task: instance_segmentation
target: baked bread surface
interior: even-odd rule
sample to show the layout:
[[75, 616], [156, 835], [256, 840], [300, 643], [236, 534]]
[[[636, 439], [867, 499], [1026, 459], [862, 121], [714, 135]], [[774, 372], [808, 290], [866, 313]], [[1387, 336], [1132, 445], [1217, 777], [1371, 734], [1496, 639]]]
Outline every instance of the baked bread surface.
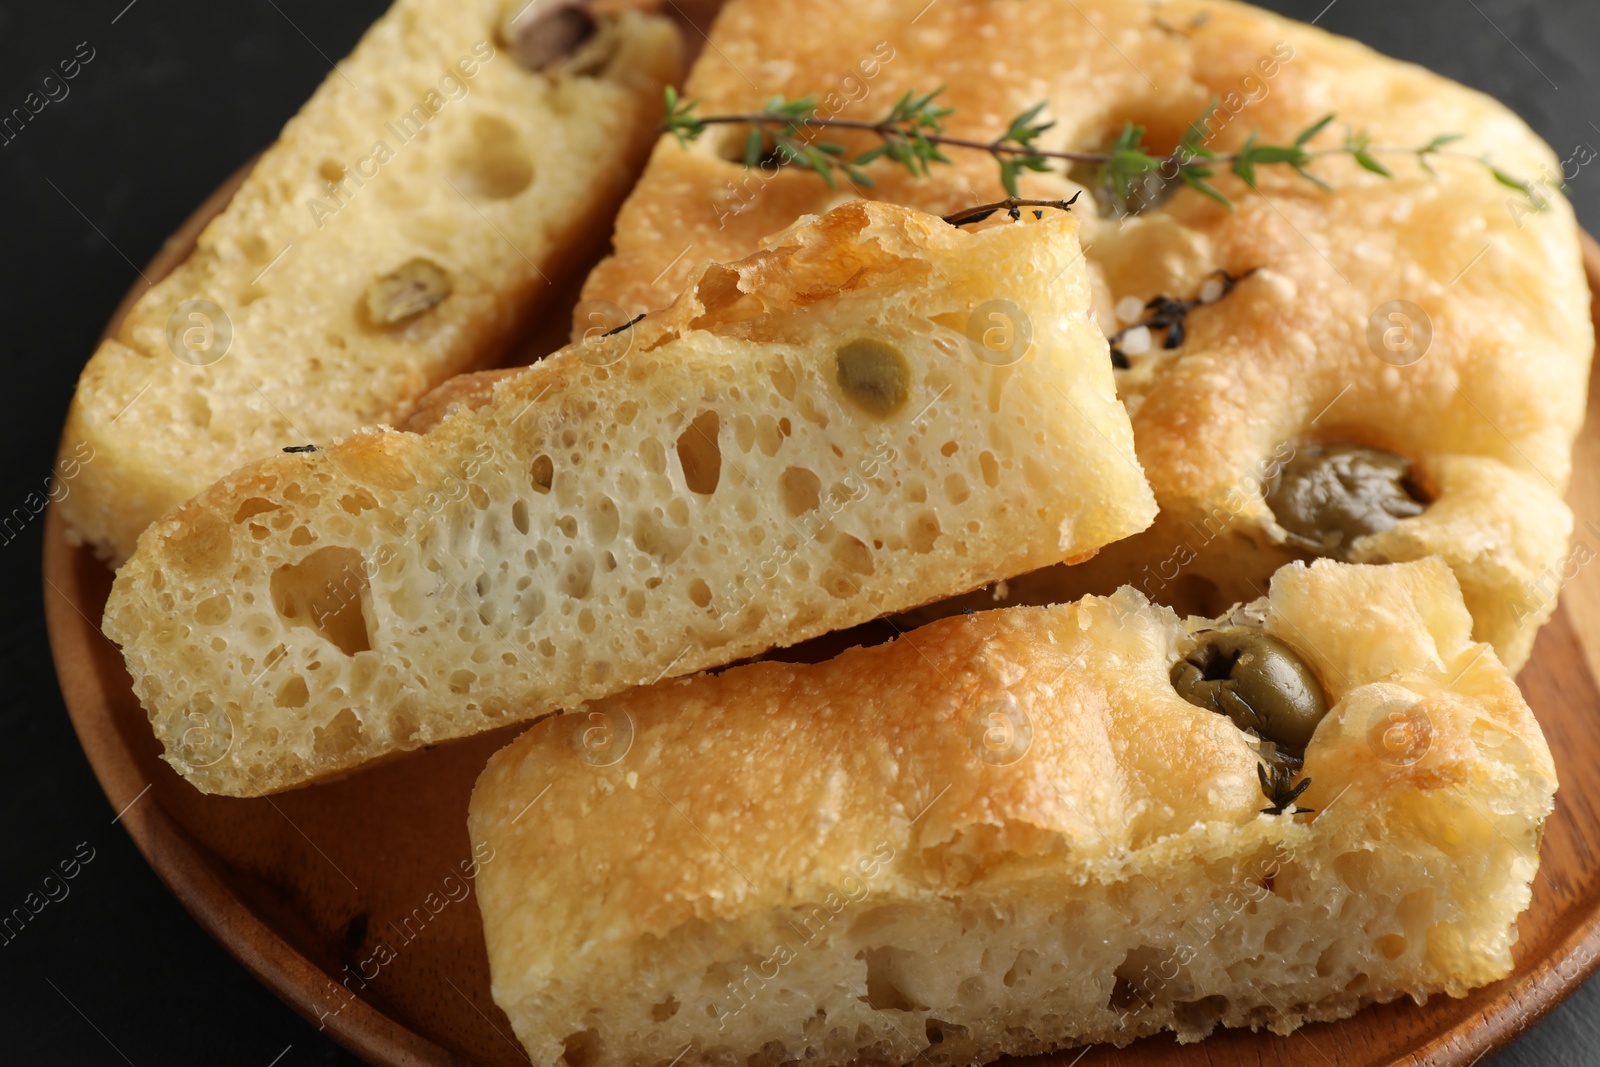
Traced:
[[[1284, 144], [1331, 111], [1338, 119], [1311, 147], [1335, 147], [1346, 125], [1383, 146], [1420, 146], [1443, 134], [1463, 134], [1451, 151], [1488, 157], [1504, 172], [1535, 184], [1542, 210], [1471, 157], [1435, 156], [1432, 175], [1404, 153], [1378, 153], [1395, 177], [1386, 180], [1340, 155], [1318, 158], [1312, 169], [1333, 187], [1327, 192], [1282, 166], [1258, 166], [1259, 193], [1224, 171], [1215, 182], [1236, 204], [1232, 212], [1190, 189], [1129, 219], [1097, 218], [1084, 187], [1085, 245], [1104, 331], [1120, 330], [1119, 301], [1196, 297], [1212, 271], [1256, 272], [1221, 301], [1190, 313], [1182, 347], [1135, 356], [1118, 381], [1162, 515], [1148, 533], [1113, 547], [1091, 564], [1012, 584], [1026, 602], [1051, 602], [1132, 583], [1154, 599], [1211, 614], [1261, 594], [1271, 573], [1299, 554], [1265, 503], [1263, 485], [1285, 448], [1341, 441], [1390, 449], [1411, 459], [1433, 499], [1428, 511], [1348, 547], [1351, 560], [1375, 562], [1443, 555], [1461, 582], [1476, 630], [1514, 670], [1527, 659], [1537, 629], [1553, 610], [1572, 520], [1563, 500], [1595, 342], [1574, 217], [1560, 194], [1557, 157], [1511, 112], [1493, 99], [1350, 41], [1229, 0], [984, 2], [980, 0], [833, 0], [802, 6], [770, 0], [733, 0], [723, 10], [684, 91], [702, 116], [757, 110], [771, 97], [816, 95], [821, 113], [877, 120], [903, 92], [943, 86], [949, 134], [989, 143], [1015, 115], [1046, 99], [1045, 148], [1103, 149], [1129, 121], [1148, 127], [1147, 141], [1164, 152], [1216, 101], [1207, 148], [1226, 153], [1258, 130], [1263, 143]], [[584, 297], [638, 310], [662, 305], [695, 260], [736, 255], [794, 217], [840, 197], [809, 171], [744, 168], [740, 127], [715, 127], [687, 150], [663, 137], [616, 223], [615, 254], [590, 275]], [[918, 179], [886, 161], [870, 166], [874, 196], [941, 214], [1001, 197], [995, 162], [983, 152], [947, 148], [951, 162]], [[1060, 174], [1022, 176], [1025, 196], [1068, 196], [1080, 187]], [[828, 129], [821, 136], [861, 150], [876, 143], [870, 135]], [[1382, 339], [1397, 327], [1417, 347], [1391, 353]], [[1395, 321], [1382, 309], [1395, 300], [1422, 308]]]
[[1181, 620], [1131, 590], [1051, 608], [1010, 608], [949, 619], [815, 666], [767, 662], [656, 684], [538, 724], [491, 759], [473, 794], [469, 822], [474, 847], [494, 853], [477, 878], [495, 996], [534, 1061], [595, 1064], [980, 1061], [1088, 1042], [1124, 1043], [1164, 1028], [1195, 1041], [1218, 1024], [1290, 1031], [1307, 1021], [1346, 1017], [1367, 1002], [1464, 992], [1507, 974], [1556, 780], [1539, 726], [1491, 648], [1470, 639], [1471, 621], [1448, 568], [1429, 560], [1401, 565], [1295, 564], [1276, 575], [1269, 598], [1243, 613], [1299, 652], [1321, 680], [1331, 705], [1306, 752], [1309, 815], [1264, 815], [1252, 741], [1225, 718], [1180, 699], [1167, 677], [1205, 620]]
[[[380, 757], [568, 707], [667, 676], [718, 665], [1092, 551], [1147, 526], [1155, 513], [1091, 309], [1074, 216], [1060, 210], [971, 230], [890, 205], [859, 200], [779, 235], [770, 248], [734, 265], [707, 265], [669, 311], [562, 351], [521, 372], [450, 387], [472, 395], [425, 434], [365, 429], [322, 451], [269, 458], [230, 475], [148, 528], [111, 589], [103, 629], [119, 645], [167, 760], [201, 790], [247, 796], [291, 787]], [[1032, 347], [1014, 362], [991, 362], [963, 332], [973, 310], [1003, 297], [1031, 324]]]
[[323, 443], [363, 425], [396, 420], [426, 391], [454, 374], [493, 364], [555, 291], [552, 281], [587, 256], [592, 233], [614, 211], [647, 153], [664, 86], [679, 76], [681, 43], [668, 20], [627, 10], [601, 19], [599, 31], [566, 62], [537, 73], [518, 64], [502, 26], [522, 0], [399, 0], [334, 71], [256, 164], [225, 210], [206, 227], [188, 260], [142, 295], [113, 337], [104, 341], [83, 371], [63, 435], [63, 455], [94, 451], [62, 506], [70, 534], [115, 565], [127, 557], [147, 524], [228, 472], [286, 446]]

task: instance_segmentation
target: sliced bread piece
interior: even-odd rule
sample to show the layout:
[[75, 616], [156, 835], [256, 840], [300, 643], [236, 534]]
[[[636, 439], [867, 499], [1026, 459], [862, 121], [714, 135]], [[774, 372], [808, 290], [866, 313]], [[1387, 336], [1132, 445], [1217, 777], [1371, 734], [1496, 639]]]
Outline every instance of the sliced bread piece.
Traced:
[[[628, 187], [650, 143], [663, 88], [679, 72], [680, 41], [667, 20], [628, 11], [594, 17], [573, 5], [510, 0], [398, 0], [287, 126], [181, 266], [145, 293], [85, 368], [63, 432], [64, 455], [90, 445], [94, 455], [61, 505], [71, 534], [115, 564], [127, 556], [144, 526], [231, 470], [288, 446], [326, 440], [366, 424], [399, 419], [426, 390], [460, 372], [493, 364], [546, 299], [563, 270], [575, 266]], [[540, 40], [563, 48], [531, 49]]]
[[[1133, 456], [1130, 424], [1115, 395], [1105, 340], [1093, 323], [1074, 216], [1054, 210], [970, 232], [911, 210], [859, 200], [777, 236], [769, 249], [730, 266], [706, 265], [672, 309], [561, 352], [498, 383], [424, 434], [366, 429], [325, 450], [273, 458], [237, 471], [150, 527], [115, 580], [103, 629], [119, 645], [169, 761], [202, 790], [246, 796], [286, 788], [366, 762], [748, 656], [1063, 559], [1080, 557], [1149, 525], [1155, 505]], [[969, 339], [968, 329], [1010, 315], [1010, 354]]]
[[[1221, 1024], [1289, 1032], [1308, 1021], [1344, 1018], [1368, 1002], [1464, 993], [1507, 974], [1556, 782], [1550, 753], [1534, 717], [1491, 648], [1470, 638], [1472, 623], [1448, 566], [1435, 559], [1397, 565], [1293, 564], [1277, 573], [1268, 598], [1218, 623], [1180, 618], [1130, 589], [1053, 608], [1017, 607], [952, 618], [815, 666], [767, 662], [644, 688], [537, 725], [491, 759], [470, 801], [469, 827], [476, 854], [493, 856], [476, 877], [495, 996], [533, 1062], [597, 1066], [978, 1063], [1096, 1041], [1122, 1045], [1165, 1028], [1192, 1042]], [[1320, 679], [1326, 710], [1303, 750], [1307, 814], [1264, 794], [1257, 767], [1268, 746], [1228, 717], [1185, 700], [1169, 679], [1218, 626], [1248, 638]], [[1225, 684], [1263, 704], [1259, 681], [1239, 660]]]

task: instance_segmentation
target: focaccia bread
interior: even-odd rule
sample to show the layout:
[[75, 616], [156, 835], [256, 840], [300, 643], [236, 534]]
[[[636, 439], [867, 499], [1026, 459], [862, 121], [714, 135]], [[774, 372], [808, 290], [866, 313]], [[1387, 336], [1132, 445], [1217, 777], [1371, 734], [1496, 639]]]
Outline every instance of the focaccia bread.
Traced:
[[[744, 262], [705, 266], [672, 308], [497, 380], [424, 434], [366, 429], [322, 451], [275, 457], [235, 472], [150, 527], [115, 581], [104, 617], [171, 764], [201, 790], [243, 796], [283, 789], [384, 756], [495, 727], [809, 638], [1093, 550], [1146, 527], [1155, 513], [1091, 309], [1073, 215], [1056, 211], [971, 231], [892, 205], [859, 201], [799, 225]], [[972, 311], [1000, 298], [1033, 323], [1031, 348], [1000, 361], [961, 332]]]
[[[1271, 597], [1218, 624], [1180, 619], [1131, 590], [1051, 608], [1019, 607], [953, 618], [815, 666], [766, 662], [648, 687], [537, 725], [491, 759], [471, 798], [470, 838], [497, 857], [477, 878], [494, 994], [534, 1062], [612, 1065], [973, 1063], [1093, 1041], [1123, 1044], [1165, 1028], [1192, 1042], [1221, 1024], [1289, 1032], [1308, 1021], [1345, 1018], [1366, 1003], [1466, 992], [1507, 974], [1556, 781], [1541, 729], [1491, 648], [1470, 639], [1471, 622], [1448, 567], [1433, 559], [1398, 565], [1292, 564], [1272, 579]], [[1265, 811], [1256, 737], [1180, 696], [1169, 678], [1216, 624], [1276, 638], [1320, 680], [1328, 707], [1304, 751], [1306, 813]]]
[[[817, 98], [817, 114], [878, 121], [905, 91], [944, 87], [948, 134], [989, 144], [1013, 117], [1045, 99], [1043, 148], [1102, 150], [1132, 121], [1157, 151], [1169, 151], [1215, 100], [1204, 145], [1220, 153], [1238, 149], [1255, 130], [1263, 144], [1288, 144], [1330, 111], [1338, 116], [1309, 146], [1337, 149], [1347, 128], [1369, 135], [1389, 180], [1338, 154], [1319, 156], [1310, 169], [1333, 187], [1325, 191], [1284, 166], [1257, 165], [1257, 193], [1219, 164], [1215, 183], [1236, 205], [1231, 211], [1188, 187], [1130, 217], [1092, 217], [1101, 186], [1081, 168], [1085, 245], [1106, 334], [1137, 324], [1154, 296], [1197, 302], [1217, 270], [1244, 279], [1222, 299], [1193, 308], [1182, 344], [1168, 350], [1160, 331], [1144, 353], [1130, 340], [1119, 384], [1162, 515], [1148, 533], [1106, 551], [1091, 565], [1012, 584], [1011, 595], [1042, 603], [1134, 584], [1158, 601], [1210, 613], [1258, 596], [1281, 563], [1322, 553], [1369, 563], [1443, 555], [1460, 580], [1476, 629], [1514, 671], [1526, 660], [1536, 630], [1554, 608], [1572, 519], [1564, 503], [1572, 441], [1583, 415], [1593, 334], [1573, 212], [1560, 194], [1557, 158], [1511, 111], [1483, 95], [1344, 39], [1229, 0], [1039, 0], [1035, 2], [888, 0], [733, 0], [723, 10], [684, 91], [700, 116], [757, 111], [773, 96]], [[717, 125], [686, 149], [664, 137], [617, 221], [614, 255], [591, 274], [580, 311], [606, 300], [632, 311], [663, 305], [695, 261], [736, 256], [796, 216], [843, 197], [806, 169], [743, 166], [743, 127]], [[1354, 498], [1331, 511], [1366, 511], [1365, 524], [1307, 515], [1318, 536], [1303, 537], [1270, 504], [1281, 465], [1345, 443], [1381, 449], [1413, 467], [1377, 510]], [[1001, 196], [996, 162], [983, 152], [947, 147], [949, 162], [916, 179], [884, 159], [866, 168], [876, 185], [862, 193], [942, 213]], [[1061, 172], [1022, 175], [1021, 192], [1034, 197], [1068, 196], [1081, 186]], [[1465, 135], [1424, 169], [1407, 151], [1449, 134]], [[877, 143], [870, 134], [830, 128], [819, 136], [860, 151]], [[1534, 187], [1533, 199], [1500, 183], [1476, 155]], [[1334, 470], [1309, 471], [1332, 489]]]
[[359, 426], [401, 418], [422, 393], [454, 374], [493, 364], [555, 291], [552, 281], [590, 255], [591, 234], [616, 208], [648, 150], [664, 86], [678, 77], [681, 43], [670, 21], [629, 10], [594, 16], [576, 4], [511, 0], [399, 0], [334, 71], [261, 159], [184, 263], [140, 297], [114, 336], [102, 343], [82, 374], [63, 435], [63, 455], [94, 451], [61, 506], [72, 536], [115, 565], [127, 557], [145, 526], [223, 475], [287, 446], [326, 442]]

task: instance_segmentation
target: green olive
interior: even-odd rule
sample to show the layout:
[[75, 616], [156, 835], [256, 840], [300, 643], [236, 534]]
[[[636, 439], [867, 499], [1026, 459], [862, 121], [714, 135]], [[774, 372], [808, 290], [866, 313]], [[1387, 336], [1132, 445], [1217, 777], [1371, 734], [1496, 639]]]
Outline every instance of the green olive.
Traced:
[[1320, 682], [1299, 656], [1283, 642], [1255, 630], [1237, 627], [1203, 633], [1197, 645], [1174, 665], [1170, 677], [1176, 691], [1192, 704], [1227, 716], [1238, 726], [1278, 745], [1298, 759], [1329, 707]]
[[1392, 529], [1400, 519], [1421, 515], [1427, 505], [1411, 482], [1411, 460], [1382, 449], [1350, 444], [1302, 445], [1266, 487], [1266, 501], [1293, 546], [1320, 555], [1346, 559], [1351, 545], [1359, 538]]
[[378, 277], [369, 283], [365, 296], [368, 314], [373, 323], [380, 326], [391, 326], [419, 315], [448, 297], [452, 290], [451, 276], [444, 269], [426, 258], [417, 257], [408, 261], [392, 272]]
[[841, 346], [836, 352], [836, 371], [838, 383], [848, 397], [863, 409], [874, 416], [887, 417], [904, 405], [910, 392], [911, 370], [907, 359], [896, 347], [879, 340], [866, 338], [853, 340]]

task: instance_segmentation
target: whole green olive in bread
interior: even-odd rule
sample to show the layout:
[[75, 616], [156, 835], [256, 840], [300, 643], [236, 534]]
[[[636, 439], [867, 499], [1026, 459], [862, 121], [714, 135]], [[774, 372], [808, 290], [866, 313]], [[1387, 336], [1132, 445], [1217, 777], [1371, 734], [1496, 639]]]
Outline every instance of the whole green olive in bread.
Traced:
[[1329, 707], [1322, 686], [1305, 662], [1284, 642], [1261, 632], [1241, 626], [1206, 632], [1197, 645], [1172, 667], [1171, 680], [1178, 693], [1191, 703], [1228, 716], [1241, 730], [1248, 730], [1297, 754], [1303, 752]]
[[1351, 444], [1301, 446], [1267, 487], [1266, 500], [1279, 524], [1288, 532], [1291, 545], [1319, 554], [1344, 559], [1358, 538], [1392, 529], [1400, 519], [1419, 516], [1427, 507], [1411, 481], [1411, 460], [1384, 449]]

